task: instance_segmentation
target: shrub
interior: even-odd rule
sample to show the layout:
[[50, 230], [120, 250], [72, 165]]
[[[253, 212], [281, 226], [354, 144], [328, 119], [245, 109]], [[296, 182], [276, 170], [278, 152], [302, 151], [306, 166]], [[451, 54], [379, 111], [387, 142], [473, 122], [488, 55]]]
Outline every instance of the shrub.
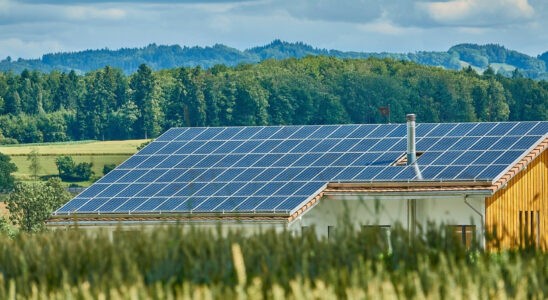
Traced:
[[84, 162], [77, 164], [74, 161], [71, 156], [60, 156], [56, 158], [56, 163], [59, 173], [59, 177], [65, 181], [78, 181], [89, 180], [94, 174], [91, 168], [92, 168], [93, 164]]
[[105, 175], [107, 174], [114, 169], [115, 169], [116, 165], [114, 164], [105, 164], [103, 168], [103, 174]]

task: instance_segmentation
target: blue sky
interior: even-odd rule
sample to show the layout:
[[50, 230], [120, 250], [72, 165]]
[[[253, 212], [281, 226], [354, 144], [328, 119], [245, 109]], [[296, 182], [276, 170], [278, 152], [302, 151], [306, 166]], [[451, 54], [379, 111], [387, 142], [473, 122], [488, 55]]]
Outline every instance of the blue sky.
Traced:
[[495, 43], [535, 56], [548, 50], [548, 1], [544, 0], [346, 0], [165, 0], [161, 1], [97, 0], [54, 1], [50, 0], [0, 0], [0, 59], [10, 56], [14, 58], [37, 58], [46, 53], [108, 48], [142, 47], [151, 43], [207, 46], [220, 43], [243, 50], [252, 47], [266, 44], [275, 39], [279, 39], [292, 42], [301, 41], [316, 47], [349, 51], [388, 52], [444, 51], [454, 44], [467, 42], [480, 44]]

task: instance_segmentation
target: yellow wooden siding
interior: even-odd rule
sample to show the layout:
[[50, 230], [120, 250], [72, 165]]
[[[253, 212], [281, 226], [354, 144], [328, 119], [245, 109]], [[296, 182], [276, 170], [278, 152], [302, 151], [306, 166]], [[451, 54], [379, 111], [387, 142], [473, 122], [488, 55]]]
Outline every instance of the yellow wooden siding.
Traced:
[[[508, 182], [506, 186], [497, 191], [493, 196], [486, 198], [486, 228], [489, 234], [496, 235], [499, 245], [502, 249], [519, 247], [524, 241], [524, 237], [530, 237], [535, 243], [538, 235], [538, 241], [542, 249], [548, 250], [548, 151], [545, 151], [537, 157], [524, 169]], [[497, 242], [492, 241], [487, 246], [493, 248], [497, 248]]]

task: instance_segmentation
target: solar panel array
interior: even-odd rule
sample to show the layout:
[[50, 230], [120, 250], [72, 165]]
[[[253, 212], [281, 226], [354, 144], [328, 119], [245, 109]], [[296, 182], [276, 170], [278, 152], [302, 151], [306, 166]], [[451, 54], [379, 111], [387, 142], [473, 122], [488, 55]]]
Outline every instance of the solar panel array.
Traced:
[[[238, 212], [291, 213], [332, 182], [418, 181], [415, 169], [410, 166], [396, 166], [395, 162], [404, 156], [406, 151], [406, 124], [387, 124], [382, 125], [352, 125], [178, 128], [171, 129], [56, 211], [55, 214], [89, 213], [221, 213]], [[501, 123], [464, 123], [416, 124], [417, 152], [422, 153], [417, 160], [424, 181], [494, 180], [538, 143], [548, 132], [548, 122], [505, 122]]]

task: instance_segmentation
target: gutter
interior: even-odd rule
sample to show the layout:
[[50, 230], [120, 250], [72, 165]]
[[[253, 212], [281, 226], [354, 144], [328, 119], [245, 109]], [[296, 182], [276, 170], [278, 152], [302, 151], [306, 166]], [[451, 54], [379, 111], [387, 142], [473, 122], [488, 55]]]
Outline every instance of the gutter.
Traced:
[[471, 208], [474, 212], [480, 216], [480, 222], [482, 238], [481, 237], [481, 242], [480, 246], [485, 249], [485, 232], [484, 215], [472, 205], [467, 201], [468, 197], [468, 195], [465, 195], [464, 198], [464, 203]]

